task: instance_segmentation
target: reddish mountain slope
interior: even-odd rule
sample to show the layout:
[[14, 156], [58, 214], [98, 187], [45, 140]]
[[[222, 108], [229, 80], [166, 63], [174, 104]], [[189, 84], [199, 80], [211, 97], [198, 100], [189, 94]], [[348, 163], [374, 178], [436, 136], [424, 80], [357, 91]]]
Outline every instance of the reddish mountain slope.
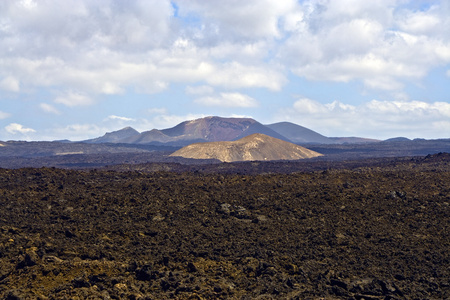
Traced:
[[198, 119], [183, 122], [171, 128], [160, 130], [154, 129], [126, 139], [122, 142], [131, 143], [150, 143], [154, 142], [163, 143], [170, 143], [180, 145], [187, 145], [191, 143], [198, 142], [233, 141], [254, 133], [260, 133], [288, 141], [286, 138], [273, 130], [250, 118], [233, 118], [211, 117], [206, 117]]

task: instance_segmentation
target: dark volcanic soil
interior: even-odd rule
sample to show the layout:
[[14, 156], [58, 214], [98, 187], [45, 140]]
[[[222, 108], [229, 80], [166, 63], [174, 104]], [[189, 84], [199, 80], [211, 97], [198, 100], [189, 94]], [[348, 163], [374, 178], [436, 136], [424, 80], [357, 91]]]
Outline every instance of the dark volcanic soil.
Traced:
[[449, 299], [450, 199], [450, 159], [447, 153], [390, 165], [286, 174], [251, 175], [160, 172], [77, 171], [45, 168], [33, 169], [0, 170], [0, 298], [5, 299], [237, 299]]

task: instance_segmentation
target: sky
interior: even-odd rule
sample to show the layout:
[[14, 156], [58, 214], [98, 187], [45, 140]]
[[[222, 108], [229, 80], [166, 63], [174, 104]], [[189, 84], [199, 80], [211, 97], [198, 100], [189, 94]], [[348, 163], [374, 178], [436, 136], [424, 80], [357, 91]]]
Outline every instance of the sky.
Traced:
[[129, 126], [139, 131], [169, 128], [183, 121], [209, 116], [236, 117], [250, 117], [264, 124], [286, 121], [295, 123], [330, 137], [346, 137], [351, 136], [381, 139], [400, 137], [433, 139], [450, 137], [450, 0], [380, 0], [374, 1], [352, 0], [172, 0], [0, 0], [0, 140], [84, 140]]

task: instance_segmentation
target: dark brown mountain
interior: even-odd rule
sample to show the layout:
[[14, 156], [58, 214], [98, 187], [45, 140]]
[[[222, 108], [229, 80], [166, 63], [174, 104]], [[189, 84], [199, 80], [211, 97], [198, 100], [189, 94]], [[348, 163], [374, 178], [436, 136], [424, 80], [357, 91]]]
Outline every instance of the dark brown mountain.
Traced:
[[262, 134], [252, 134], [236, 141], [220, 142], [215, 142], [197, 143], [189, 145], [173, 153], [169, 156], [180, 156], [185, 158], [204, 159], [217, 159], [224, 162], [245, 161], [259, 161], [282, 160], [296, 160], [321, 156], [322, 154], [316, 152], [294, 144]]
[[127, 137], [120, 141], [124, 143], [135, 143], [139, 144], [156, 143], [161, 143], [184, 146], [192, 143], [199, 142], [231, 141], [236, 140], [251, 134], [259, 133], [274, 137], [282, 140], [289, 141], [287, 138], [251, 118], [225, 118], [213, 116], [183, 122], [171, 128], [160, 130], [154, 129], [150, 131], [145, 131], [138, 135]]

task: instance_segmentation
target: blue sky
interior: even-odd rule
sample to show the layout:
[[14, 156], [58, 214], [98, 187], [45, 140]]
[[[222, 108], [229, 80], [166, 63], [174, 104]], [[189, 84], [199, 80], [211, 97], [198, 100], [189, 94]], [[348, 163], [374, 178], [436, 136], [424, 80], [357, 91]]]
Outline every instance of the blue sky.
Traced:
[[288, 120], [328, 136], [355, 136], [382, 139], [400, 136], [412, 138], [450, 138], [450, 1], [364, 0], [250, 0], [246, 1], [160, 0], [125, 1], [113, 0], [2, 0], [0, 4], [0, 140], [53, 140], [60, 139], [83, 140], [128, 126], [141, 131], [171, 127], [183, 121], [213, 115], [224, 116], [251, 117], [265, 124]]

